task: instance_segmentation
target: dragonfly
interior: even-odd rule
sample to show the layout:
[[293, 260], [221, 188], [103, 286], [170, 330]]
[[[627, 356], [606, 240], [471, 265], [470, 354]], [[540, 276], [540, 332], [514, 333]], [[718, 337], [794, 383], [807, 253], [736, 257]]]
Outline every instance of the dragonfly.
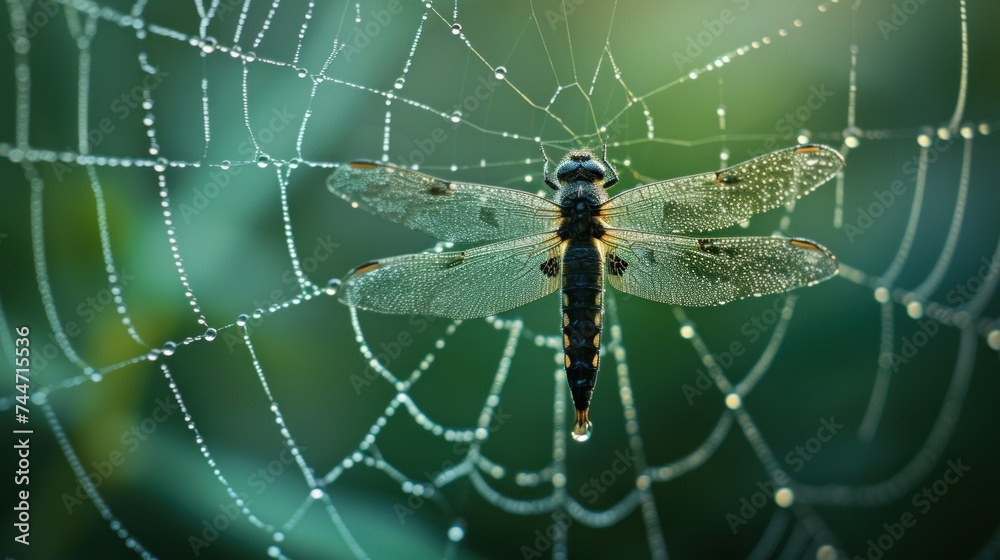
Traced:
[[836, 259], [826, 248], [809, 239], [776, 236], [698, 237], [708, 232], [737, 224], [810, 193], [841, 171], [845, 159], [835, 150], [824, 145], [804, 144], [774, 151], [722, 170], [644, 184], [610, 197], [606, 192], [619, 181], [614, 166], [608, 161], [606, 144], [600, 159], [588, 150], [570, 150], [551, 175], [543, 147], [543, 182], [554, 191], [552, 198], [510, 188], [446, 180], [385, 163], [360, 161], [340, 165], [327, 179], [328, 189], [354, 206], [442, 241], [477, 245], [466, 250], [410, 254], [369, 261], [351, 270], [342, 281], [338, 299], [346, 305], [375, 312], [435, 316], [459, 320], [492, 316], [519, 307], [561, 289], [561, 326], [565, 373], [576, 411], [571, 436], [583, 442], [593, 435], [589, 411], [599, 368], [606, 281], [620, 292], [667, 304], [681, 306], [710, 306], [816, 284], [838, 273]]

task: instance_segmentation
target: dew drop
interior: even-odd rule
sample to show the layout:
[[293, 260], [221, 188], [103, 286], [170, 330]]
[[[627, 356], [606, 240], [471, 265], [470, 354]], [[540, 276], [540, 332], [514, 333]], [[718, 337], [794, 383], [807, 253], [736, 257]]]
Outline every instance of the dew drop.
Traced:
[[574, 428], [571, 432], [571, 435], [574, 440], [581, 443], [588, 441], [592, 435], [592, 426], [589, 422], [582, 431], [578, 431]]
[[783, 508], [787, 508], [793, 505], [795, 497], [793, 492], [790, 488], [782, 487], [775, 492], [774, 499], [777, 505]]
[[163, 172], [166, 168], [168, 163], [166, 158], [157, 158], [157, 159], [153, 167], [155, 171], [159, 172]]
[[211, 342], [216, 339], [217, 335], [217, 330], [214, 328], [208, 328], [205, 332], [203, 336], [204, 340]]
[[325, 288], [325, 293], [330, 296], [336, 295], [338, 291], [341, 284], [341, 280], [335, 278], [328, 281]]
[[263, 168], [269, 167], [270, 160], [270, 156], [267, 154], [260, 154], [257, 159], [257, 163], [258, 167]]
[[241, 327], [245, 326], [249, 318], [247, 314], [240, 314], [237, 319], [236, 324], [237, 326]]
[[453, 111], [450, 118], [451, 122], [455, 123], [459, 123], [461, 120], [462, 116], [462, 112], [460, 110], [457, 110]]
[[507, 71], [506, 67], [502, 66], [498, 66], [495, 70], [495, 78], [498, 80], [504, 80], [506, 75]]
[[220, 164], [220, 168], [223, 170], [227, 170], [230, 168], [231, 164], [230, 160], [223, 160]]
[[856, 148], [860, 143], [860, 137], [861, 131], [856, 127], [849, 127], [843, 131], [844, 142], [847, 147], [852, 148]]
[[173, 355], [176, 349], [176, 342], [168, 341], [163, 344], [162, 350], [162, 354], [165, 356], [169, 356]]
[[724, 162], [728, 161], [730, 157], [730, 153], [728, 149], [722, 149], [719, 154], [720, 160]]
[[393, 87], [398, 90], [398, 89], [402, 89], [405, 83], [405, 79], [401, 77], [396, 79]]
[[689, 339], [693, 338], [695, 334], [695, 330], [693, 325], [689, 322], [684, 322], [680, 328], [680, 335], [685, 339]]
[[988, 333], [987, 338], [987, 342], [990, 348], [994, 350], [1000, 350], [1000, 330], [994, 329]]
[[300, 78], [305, 78], [309, 75], [308, 74], [307, 70], [304, 68], [299, 68], [297, 71], [297, 76]]
[[934, 133], [933, 129], [930, 127], [922, 127], [917, 137], [917, 141], [918, 145], [924, 148], [929, 148], [932, 144], [932, 140]]
[[451, 25], [451, 33], [454, 35], [458, 35], [462, 32], [462, 27], [460, 23], [456, 22]]
[[802, 144], [806, 144], [810, 142], [811, 136], [811, 132], [807, 129], [800, 129], [797, 134], [797, 139], [798, 143]]
[[201, 48], [202, 52], [206, 54], [210, 54], [215, 51], [218, 43], [214, 37], [205, 37], [201, 44]]
[[455, 542], [459, 542], [464, 539], [466, 527], [465, 520], [461, 519], [456, 520], [449, 529], [447, 534], [450, 541]]

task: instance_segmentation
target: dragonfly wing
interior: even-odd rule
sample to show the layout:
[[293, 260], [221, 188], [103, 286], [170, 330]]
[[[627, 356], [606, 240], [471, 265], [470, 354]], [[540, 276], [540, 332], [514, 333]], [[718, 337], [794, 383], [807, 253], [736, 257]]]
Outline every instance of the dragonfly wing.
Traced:
[[612, 228], [668, 234], [717, 230], [747, 220], [754, 215], [777, 207], [807, 194], [837, 174], [844, 165], [843, 157], [834, 149], [820, 145], [802, 145], [766, 154], [724, 170], [648, 184], [626, 191], [610, 199], [604, 206], [604, 216]]
[[607, 277], [612, 286], [623, 292], [656, 301], [683, 306], [704, 306], [721, 304], [748, 297], [784, 292], [799, 287], [813, 284], [837, 274], [836, 258], [825, 248], [808, 240], [780, 237], [742, 237], [702, 239], [610, 230], [603, 240], [608, 246], [606, 260]]
[[354, 162], [342, 165], [327, 179], [328, 188], [343, 199], [376, 215], [445, 241], [462, 242], [486, 242], [517, 237], [555, 230], [560, 208], [548, 199], [522, 191], [493, 186], [445, 181], [414, 171], [374, 162]]
[[559, 286], [561, 254], [560, 239], [550, 232], [459, 251], [443, 253], [421, 253], [392, 257], [360, 265], [343, 280], [339, 299], [347, 305], [377, 312], [396, 314], [419, 314], [461, 319], [490, 316], [517, 307], [554, 292]]

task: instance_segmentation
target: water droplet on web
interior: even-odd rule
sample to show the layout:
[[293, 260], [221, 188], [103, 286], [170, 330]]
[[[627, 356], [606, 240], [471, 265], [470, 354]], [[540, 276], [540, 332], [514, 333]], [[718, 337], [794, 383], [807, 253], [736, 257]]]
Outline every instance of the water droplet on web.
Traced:
[[245, 326], [249, 318], [248, 315], [244, 314], [240, 314], [237, 319], [236, 324], [236, 325], [241, 327]]
[[457, 110], [453, 111], [450, 118], [451, 122], [455, 123], [459, 123], [461, 120], [462, 116], [462, 112], [460, 110]]
[[503, 66], [498, 66], [495, 70], [495, 78], [498, 80], [504, 80], [507, 72], [507, 69]]
[[695, 334], [695, 330], [693, 324], [687, 321], [682, 323], [680, 329], [680, 335], [685, 339], [689, 339], [693, 338]]
[[717, 115], [721, 117], [726, 115], [726, 108], [723, 106], [719, 106], [716, 111]]
[[336, 294], [341, 284], [341, 280], [335, 278], [328, 281], [326, 285], [325, 292], [328, 295], [332, 296]]
[[741, 397], [735, 393], [731, 393], [726, 396], [724, 402], [728, 409], [735, 410], [741, 407], [742, 402]]
[[210, 328], [205, 331], [203, 336], [204, 340], [209, 341], [209, 342], [215, 340], [217, 336], [217, 330], [214, 328]]
[[459, 542], [464, 539], [466, 527], [465, 521], [459, 517], [448, 530], [448, 539], [453, 542]]
[[270, 156], [267, 154], [260, 154], [257, 159], [257, 165], [261, 168], [265, 168], [269, 165], [270, 161]]
[[937, 136], [942, 140], [949, 140], [951, 137], [951, 131], [946, 127], [942, 126], [937, 129]]
[[157, 159], [153, 167], [155, 171], [159, 172], [163, 172], [166, 168], [168, 163], [166, 159], [161, 157]]
[[719, 154], [720, 160], [724, 162], [728, 161], [730, 157], [730, 153], [728, 149], [722, 149]]
[[231, 162], [228, 160], [223, 160], [220, 164], [220, 168], [223, 170], [227, 170], [231, 167]]
[[932, 144], [932, 139], [934, 132], [931, 127], [922, 127], [917, 137], [917, 141], [919, 146], [926, 148], [930, 147]]
[[396, 89], [402, 89], [405, 83], [405, 79], [401, 77], [396, 79], [393, 87]]
[[295, 157], [293, 157], [288, 163], [288, 167], [292, 169], [297, 169], [301, 163], [302, 162], [301, 158]]
[[1000, 330], [994, 329], [988, 333], [987, 338], [987, 342], [991, 349], [996, 350], [1000, 350]]
[[242, 50], [240, 46], [236, 45], [234, 45], [230, 50], [230, 56], [234, 58], [238, 58], [242, 55]]
[[844, 142], [847, 147], [852, 148], [856, 148], [860, 143], [860, 137], [861, 131], [856, 127], [849, 127], [843, 131]]
[[297, 76], [300, 78], [305, 78], [309, 75], [308, 74], [307, 70], [304, 68], [298, 68], [297, 71]]
[[208, 36], [204, 39], [201, 44], [201, 49], [203, 53], [208, 54], [214, 52], [218, 44], [217, 40], [213, 37]]
[[965, 139], [972, 139], [974, 135], [974, 129], [971, 123], [965, 123], [960, 129], [960, 135]]
[[978, 130], [981, 135], [989, 135], [991, 131], [990, 124], [987, 122], [983, 122], [978, 125]]
[[248, 51], [245, 55], [244, 57], [245, 61], [249, 62], [253, 62], [256, 60], [256, 56], [254, 51]]
[[451, 33], [454, 35], [458, 35], [462, 32], [462, 27], [460, 23], [456, 22], [451, 25]]
[[571, 433], [572, 438], [576, 441], [582, 443], [587, 441], [591, 438], [592, 434], [592, 426], [588, 424], [583, 432], [578, 432], [574, 429]]
[[173, 355], [176, 349], [176, 342], [168, 341], [163, 344], [162, 350], [162, 354], [165, 356], [169, 356]]
[[797, 134], [797, 139], [798, 143], [803, 144], [809, 143], [811, 136], [811, 132], [807, 129], [800, 129]]
[[790, 488], [782, 487], [775, 492], [774, 497], [775, 502], [780, 507], [787, 508], [794, 504], [794, 493]]

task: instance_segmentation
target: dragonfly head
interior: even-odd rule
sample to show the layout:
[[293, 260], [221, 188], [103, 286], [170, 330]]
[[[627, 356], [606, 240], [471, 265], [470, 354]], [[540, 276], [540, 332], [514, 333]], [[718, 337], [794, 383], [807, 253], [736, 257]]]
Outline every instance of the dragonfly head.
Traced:
[[583, 150], [579, 151], [570, 151], [560, 163], [556, 171], [556, 177], [560, 185], [564, 185], [579, 181], [590, 183], [607, 188], [607, 169], [603, 163], [595, 159], [589, 151]]

